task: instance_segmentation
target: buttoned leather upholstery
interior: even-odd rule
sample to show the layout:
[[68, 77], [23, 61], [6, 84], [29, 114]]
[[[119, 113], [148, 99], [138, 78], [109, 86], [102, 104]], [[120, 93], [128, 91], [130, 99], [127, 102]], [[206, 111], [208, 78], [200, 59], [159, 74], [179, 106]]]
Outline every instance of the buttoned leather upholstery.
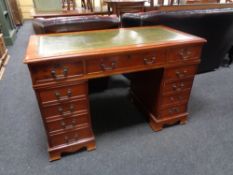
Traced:
[[207, 44], [203, 48], [201, 59], [201, 62], [199, 66], [199, 73], [213, 70], [219, 67], [221, 63], [225, 56], [233, 46], [233, 8], [223, 8], [221, 9], [195, 10], [169, 11], [154, 11], [142, 13], [130, 14], [130, 13], [122, 15], [122, 23], [123, 27], [143, 26], [156, 25], [165, 25], [182, 31], [202, 37], [207, 39]]
[[92, 15], [88, 16], [78, 16], [66, 17], [46, 18], [38, 18], [33, 20], [33, 27], [36, 34], [51, 33], [72, 32], [83, 31], [94, 30], [105, 29], [118, 28], [120, 23], [119, 19], [115, 16], [105, 16]]

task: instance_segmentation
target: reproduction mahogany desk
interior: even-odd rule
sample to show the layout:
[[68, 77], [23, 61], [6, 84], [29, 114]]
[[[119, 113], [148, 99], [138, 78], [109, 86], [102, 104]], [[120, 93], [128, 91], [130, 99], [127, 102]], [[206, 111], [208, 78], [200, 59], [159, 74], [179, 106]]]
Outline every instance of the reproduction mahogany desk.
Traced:
[[158, 131], [162, 129], [164, 125], [170, 125], [178, 122], [185, 123], [187, 119], [187, 106], [194, 77], [199, 62], [202, 46], [206, 41], [201, 38], [184, 33], [162, 26], [153, 27], [128, 28], [71, 33], [66, 33], [47, 35], [37, 35], [31, 36], [28, 48], [24, 62], [28, 65], [31, 75], [33, 87], [36, 93], [42, 117], [47, 134], [49, 148], [50, 160], [60, 159], [62, 152], [73, 152], [85, 147], [90, 150], [96, 149], [95, 139], [92, 128], [89, 105], [88, 88], [88, 80], [100, 77], [110, 76], [116, 74], [130, 73], [132, 95], [135, 101], [141, 108], [149, 118], [149, 124], [154, 131]]
[[111, 14], [111, 10], [112, 8], [112, 13], [118, 15], [116, 16], [120, 16], [124, 11], [124, 13], [129, 12], [141, 12], [145, 11], [144, 2], [145, 4], [146, 0], [106, 0], [103, 2], [107, 3], [109, 16]]

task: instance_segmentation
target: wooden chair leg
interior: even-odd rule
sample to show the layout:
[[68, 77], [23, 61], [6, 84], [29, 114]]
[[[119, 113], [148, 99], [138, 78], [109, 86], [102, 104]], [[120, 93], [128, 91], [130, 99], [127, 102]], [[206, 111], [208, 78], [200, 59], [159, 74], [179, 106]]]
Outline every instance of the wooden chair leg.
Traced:
[[82, 8], [86, 9], [86, 4], [85, 0], [81, 0], [81, 7], [84, 7]]
[[69, 11], [70, 10], [71, 0], [67, 0], [67, 10]]
[[73, 0], [72, 1], [73, 10], [77, 9], [76, 8], [76, 2], [77, 1]]
[[62, 0], [62, 7], [64, 10], [65, 6], [65, 0]]
[[91, 0], [87, 0], [87, 7], [90, 11], [91, 9], [91, 12], [93, 12], [93, 8]]

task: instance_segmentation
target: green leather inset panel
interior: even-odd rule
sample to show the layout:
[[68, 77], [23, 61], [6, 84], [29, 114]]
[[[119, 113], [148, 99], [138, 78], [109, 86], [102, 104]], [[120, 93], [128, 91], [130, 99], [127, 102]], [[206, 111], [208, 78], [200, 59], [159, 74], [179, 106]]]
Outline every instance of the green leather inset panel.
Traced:
[[40, 55], [45, 57], [50, 56], [62, 55], [72, 53], [78, 53], [101, 49], [109, 49], [117, 47], [126, 47], [132, 45], [148, 44], [152, 43], [156, 44], [173, 41], [189, 39], [191, 37], [183, 34], [177, 33], [168, 29], [161, 27], [151, 27], [149, 28], [134, 28], [104, 31], [87, 32], [81, 33], [76, 33], [57, 35], [48, 35], [40, 36], [39, 41], [39, 46], [38, 50]]

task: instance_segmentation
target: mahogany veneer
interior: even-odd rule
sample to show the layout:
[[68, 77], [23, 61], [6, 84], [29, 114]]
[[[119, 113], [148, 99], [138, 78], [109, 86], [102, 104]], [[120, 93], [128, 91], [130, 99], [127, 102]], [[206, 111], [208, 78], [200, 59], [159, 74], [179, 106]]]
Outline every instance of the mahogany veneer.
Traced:
[[125, 73], [131, 73], [129, 77], [131, 81], [131, 93], [135, 103], [142, 109], [149, 118], [149, 123], [152, 129], [156, 131], [160, 130], [166, 125], [170, 125], [179, 122], [183, 124], [187, 121], [187, 107], [193, 81], [200, 59], [202, 45], [207, 41], [203, 39], [162, 26], [156, 27], [149, 27], [107, 30], [60, 34], [31, 36], [25, 60], [30, 70], [33, 86], [36, 93], [48, 139], [50, 160], [60, 159], [62, 153], [69, 152], [73, 152], [85, 147], [89, 150], [95, 149], [95, 138], [92, 129], [90, 114], [88, 92], [88, 80], [96, 78]]

